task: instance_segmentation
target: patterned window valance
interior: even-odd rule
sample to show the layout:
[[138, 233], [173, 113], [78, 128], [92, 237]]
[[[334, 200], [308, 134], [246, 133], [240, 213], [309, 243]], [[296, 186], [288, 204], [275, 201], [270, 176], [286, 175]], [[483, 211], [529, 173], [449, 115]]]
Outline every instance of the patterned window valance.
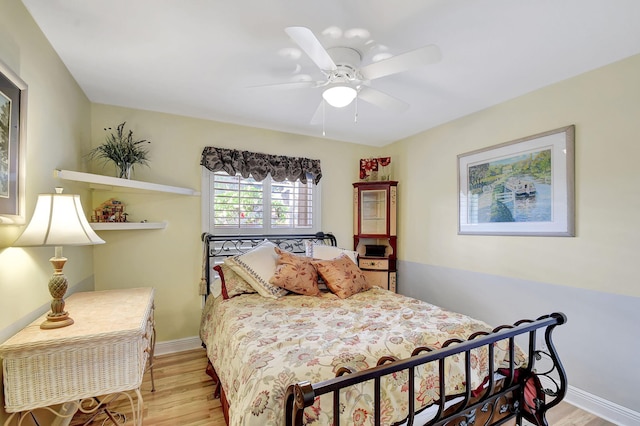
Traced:
[[200, 164], [213, 172], [224, 171], [233, 176], [239, 173], [243, 178], [247, 178], [251, 175], [257, 181], [263, 181], [269, 173], [273, 180], [279, 182], [286, 180], [294, 181], [299, 180], [306, 184], [309, 175], [315, 184], [319, 182], [322, 176], [320, 160], [297, 157], [291, 157], [279, 155], [274, 155], [214, 147], [205, 147], [202, 153]]

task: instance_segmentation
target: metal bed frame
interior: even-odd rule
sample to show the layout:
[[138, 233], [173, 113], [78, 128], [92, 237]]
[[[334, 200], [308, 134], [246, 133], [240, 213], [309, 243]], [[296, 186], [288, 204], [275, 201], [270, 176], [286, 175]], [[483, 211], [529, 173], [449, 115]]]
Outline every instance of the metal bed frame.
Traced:
[[267, 239], [283, 250], [299, 254], [305, 253], [306, 249], [305, 245], [307, 240], [316, 243], [336, 246], [337, 242], [335, 236], [330, 233], [319, 232], [314, 234], [259, 235], [216, 235], [205, 233], [201, 234], [201, 239], [205, 245], [206, 254], [205, 263], [205, 274], [207, 289], [206, 294], [210, 295], [211, 271], [214, 264], [221, 263], [226, 258], [245, 253]]
[[[335, 378], [314, 384], [304, 381], [289, 386], [286, 396], [285, 425], [303, 425], [303, 410], [312, 405], [316, 396], [333, 393], [334, 426], [340, 425], [339, 408], [340, 391], [356, 384], [373, 380], [375, 388], [373, 413], [375, 417], [375, 425], [380, 425], [380, 382], [382, 377], [407, 369], [409, 379], [408, 394], [410, 411], [406, 421], [400, 424], [413, 425], [416, 417], [414, 392], [415, 372], [417, 366], [437, 361], [439, 368], [439, 394], [444, 396], [447, 379], [445, 372], [445, 359], [463, 354], [465, 362], [466, 383], [470, 383], [471, 366], [471, 350], [487, 345], [489, 356], [489, 373], [487, 386], [478, 397], [473, 398], [471, 389], [467, 387], [462, 401], [445, 410], [446, 401], [442, 397], [437, 403], [437, 414], [424, 425], [450, 425], [463, 426], [479, 424], [488, 425], [500, 425], [513, 418], [521, 426], [523, 418], [536, 425], [547, 425], [546, 412], [562, 400], [567, 390], [567, 377], [551, 338], [553, 328], [566, 322], [566, 316], [561, 313], [554, 313], [534, 320], [520, 320], [512, 326], [499, 326], [490, 333], [482, 332], [475, 333], [465, 341], [454, 339], [445, 342], [440, 350], [427, 347], [416, 348], [410, 358], [399, 360], [392, 357], [380, 358], [377, 366], [364, 371], [354, 372], [344, 368], [338, 371]], [[508, 369], [501, 369], [500, 373], [504, 376], [504, 383], [498, 383], [495, 379], [496, 370], [493, 361], [493, 344], [508, 338], [511, 362]], [[513, 365], [515, 340], [519, 335], [528, 337], [528, 366], [522, 370], [516, 370]], [[540, 330], [545, 330], [545, 343], [548, 350], [536, 350], [536, 333]], [[543, 371], [536, 371], [535, 364], [544, 358], [552, 364]], [[549, 387], [542, 387], [542, 382]]]
[[[424, 424], [428, 426], [469, 426], [479, 424], [490, 426], [501, 425], [514, 418], [519, 426], [524, 419], [536, 425], [547, 426], [546, 413], [564, 398], [567, 388], [567, 376], [552, 339], [552, 330], [568, 321], [564, 313], [553, 313], [534, 320], [523, 319], [511, 325], [502, 325], [489, 332], [476, 332], [466, 340], [452, 339], [445, 342], [440, 349], [425, 347], [417, 347], [410, 358], [400, 360], [393, 357], [382, 357], [376, 367], [356, 372], [346, 368], [339, 369], [335, 378], [314, 384], [304, 381], [290, 385], [285, 396], [285, 418], [283, 422], [286, 426], [303, 425], [305, 408], [312, 406], [316, 397], [332, 393], [334, 426], [340, 426], [340, 392], [350, 386], [369, 381], [374, 383], [374, 405], [372, 409], [375, 425], [381, 425], [380, 393], [381, 377], [407, 370], [409, 379], [408, 394], [409, 412], [408, 417], [397, 425], [414, 425], [416, 421], [414, 386], [416, 378], [415, 371], [420, 365], [435, 362], [439, 369], [439, 394], [444, 396], [447, 379], [444, 373], [446, 359], [455, 356], [462, 356], [465, 362], [466, 383], [470, 383], [472, 351], [485, 345], [488, 349], [489, 374], [485, 388], [475, 395], [469, 387], [461, 394], [462, 400], [447, 408], [445, 397], [436, 402], [437, 413]], [[336, 246], [336, 239], [332, 234], [320, 232], [315, 234], [237, 236], [202, 234], [202, 240], [206, 246], [206, 264], [207, 294], [209, 294], [210, 271], [212, 264], [221, 262], [227, 257], [243, 253], [267, 239], [285, 250], [295, 253], [304, 253], [306, 240]], [[493, 355], [494, 343], [508, 339], [510, 356], [509, 368], [498, 369], [494, 366]], [[526, 368], [517, 370], [514, 366], [516, 339], [521, 347], [525, 346], [529, 361]], [[544, 332], [544, 343], [538, 348], [538, 332]], [[498, 373], [502, 379], [496, 380]]]

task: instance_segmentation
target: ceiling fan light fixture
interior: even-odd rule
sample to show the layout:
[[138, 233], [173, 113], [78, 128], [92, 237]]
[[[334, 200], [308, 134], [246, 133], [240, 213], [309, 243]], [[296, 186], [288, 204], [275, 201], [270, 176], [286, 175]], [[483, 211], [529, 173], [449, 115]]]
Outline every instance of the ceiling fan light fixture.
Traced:
[[337, 108], [341, 108], [348, 105], [356, 98], [357, 94], [357, 90], [354, 88], [346, 84], [336, 84], [324, 90], [322, 95], [325, 101], [330, 105]]

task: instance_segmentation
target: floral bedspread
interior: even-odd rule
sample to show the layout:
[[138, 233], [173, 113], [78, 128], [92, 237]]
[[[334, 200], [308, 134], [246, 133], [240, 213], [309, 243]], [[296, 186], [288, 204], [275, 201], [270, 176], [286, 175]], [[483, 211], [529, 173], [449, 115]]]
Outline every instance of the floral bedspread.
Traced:
[[[450, 338], [464, 339], [475, 331], [492, 329], [487, 324], [456, 313], [446, 311], [436, 306], [375, 287], [343, 300], [330, 293], [323, 293], [320, 297], [289, 295], [273, 301], [256, 294], [242, 295], [228, 300], [216, 299], [207, 305], [203, 314], [201, 336], [207, 347], [208, 355], [220, 379], [230, 405], [230, 426], [280, 424], [283, 418], [283, 399], [288, 385], [304, 380], [314, 383], [335, 377], [335, 373], [342, 365], [361, 370], [373, 367], [381, 356], [409, 357], [414, 348], [421, 346], [439, 347]], [[389, 424], [403, 420], [408, 415], [408, 389], [407, 372], [382, 378], [382, 424]], [[373, 383], [365, 383], [341, 392], [341, 424], [373, 424]], [[419, 368], [415, 384], [416, 408], [427, 406], [439, 399], [437, 362]], [[465, 390], [464, 357], [460, 355], [445, 363], [448, 376], [446, 395], [459, 394]], [[305, 423], [332, 424], [332, 396], [325, 395], [316, 399], [313, 406], [305, 410]], [[488, 357], [485, 349], [472, 352], [472, 390], [480, 387], [488, 372]], [[506, 341], [495, 346], [496, 369], [504, 365], [508, 354]], [[521, 352], [517, 351], [516, 366], [525, 362]]]

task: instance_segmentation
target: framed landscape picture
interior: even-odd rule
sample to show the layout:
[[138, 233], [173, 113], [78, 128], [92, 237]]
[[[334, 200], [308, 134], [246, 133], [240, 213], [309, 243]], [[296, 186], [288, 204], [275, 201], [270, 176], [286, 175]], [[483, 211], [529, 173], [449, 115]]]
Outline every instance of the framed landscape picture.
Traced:
[[574, 236], [574, 139], [575, 127], [571, 125], [476, 151], [458, 155], [459, 223], [459, 234], [500, 235]]
[[26, 101], [27, 85], [0, 60], [0, 224], [23, 224], [25, 219], [25, 139]]

